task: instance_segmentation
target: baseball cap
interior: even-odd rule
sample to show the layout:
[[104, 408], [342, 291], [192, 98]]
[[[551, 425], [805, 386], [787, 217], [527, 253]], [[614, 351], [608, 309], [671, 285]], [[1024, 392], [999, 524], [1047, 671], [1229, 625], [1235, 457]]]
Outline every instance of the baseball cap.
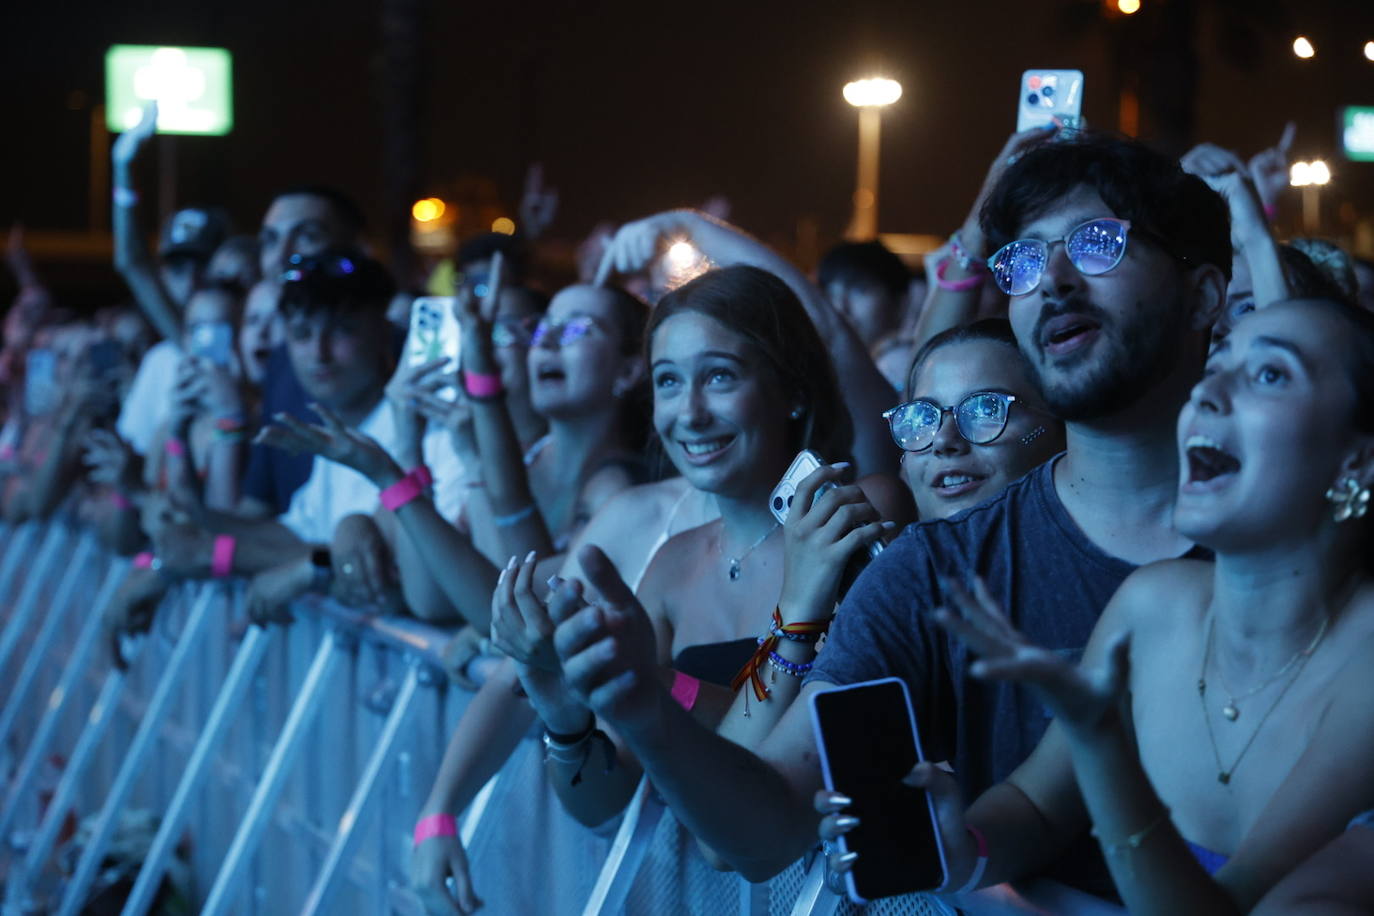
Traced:
[[216, 207], [188, 207], [175, 212], [163, 225], [158, 253], [162, 258], [188, 256], [207, 261], [229, 233], [229, 217], [223, 209]]

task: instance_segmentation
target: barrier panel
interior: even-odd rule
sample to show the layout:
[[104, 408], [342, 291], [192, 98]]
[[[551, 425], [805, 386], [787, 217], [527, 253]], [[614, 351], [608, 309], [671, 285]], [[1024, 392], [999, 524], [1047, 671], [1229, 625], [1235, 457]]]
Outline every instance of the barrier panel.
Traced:
[[[423, 906], [406, 881], [412, 829], [450, 735], [471, 695], [449, 687], [441, 652], [451, 633], [408, 618], [374, 616], [317, 598], [293, 604], [294, 625], [263, 629], [247, 624], [240, 582], [188, 582], [171, 585], [148, 633], [129, 644], [129, 670], [116, 669], [100, 620], [130, 570], [128, 560], [110, 556], [87, 534], [57, 522], [0, 530], [0, 831], [4, 915], [83, 912], [102, 894], [129, 916], [154, 912], [179, 895], [183, 910], [206, 913], [423, 914]], [[712, 870], [645, 780], [625, 813], [604, 831], [586, 831], [563, 812], [546, 784], [538, 733], [534, 730], [463, 814], [460, 835], [473, 864], [473, 880], [490, 913], [523, 913], [519, 891], [543, 883], [556, 900], [549, 912], [589, 915], [680, 913], [763, 916], [822, 916], [854, 910], [825, 888], [823, 858], [814, 854], [764, 885]], [[958, 902], [967, 913], [1100, 912], [1055, 888], [1053, 909], [1004, 888]], [[918, 896], [879, 903], [873, 912], [939, 916], [956, 912], [942, 897]]]

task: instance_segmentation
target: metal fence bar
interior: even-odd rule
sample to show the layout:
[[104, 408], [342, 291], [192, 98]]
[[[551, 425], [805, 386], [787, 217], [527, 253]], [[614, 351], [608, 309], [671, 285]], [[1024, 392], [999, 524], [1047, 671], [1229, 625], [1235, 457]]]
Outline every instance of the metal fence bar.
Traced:
[[109, 569], [91, 612], [81, 629], [60, 679], [49, 696], [45, 711], [28, 746], [0, 811], [0, 836], [5, 836], [39, 767], [43, 755], [80, 681], [86, 674], [91, 654], [103, 630], [102, 616], [105, 608], [128, 573], [128, 561], [116, 560]]
[[414, 706], [415, 696], [421, 681], [422, 665], [412, 659], [377, 743], [364, 768], [349, 803], [340, 819], [335, 837], [301, 911], [302, 916], [313, 916], [327, 912], [331, 896], [337, 885], [335, 880], [357, 837], [357, 826], [368, 802], [373, 795], [382, 771], [390, 759], [400, 732], [407, 725]]
[[806, 873], [799, 896], [791, 912], [791, 916], [832, 916], [839, 904], [839, 897], [829, 890], [825, 884], [827, 865], [824, 854], [819, 854]]
[[270, 631], [253, 625], [248, 629], [226, 676], [172, 798], [161, 820], [158, 831], [146, 855], [133, 888], [122, 911], [125, 916], [142, 915], [152, 905], [180, 832], [185, 822], [192, 797], [201, 784], [210, 760], [247, 691], [258, 668], [270, 638]]
[[325, 688], [338, 661], [345, 653], [339, 634], [331, 632], [322, 640], [278, 739], [201, 912], [203, 916], [211, 916], [229, 911], [238, 876], [255, 850], [294, 757], [300, 750], [305, 733], [320, 708]]
[[24, 558], [29, 554], [32, 543], [37, 535], [39, 526], [31, 523], [23, 526], [11, 534], [5, 549], [3, 564], [0, 564], [0, 605], [2, 605], [11, 588], [14, 579]]
[[647, 852], [649, 844], [666, 809], [654, 793], [646, 776], [641, 781], [628, 807], [598, 879], [583, 911], [583, 916], [616, 916], [622, 912], [631, 886]]
[[49, 528], [39, 552], [37, 560], [29, 570], [14, 610], [0, 634], [0, 672], [4, 671], [9, 659], [36, 610], [42, 589], [50, 574], [50, 568], [58, 558], [68, 539], [68, 530], [62, 524], [53, 524]]
[[152, 696], [114, 782], [109, 791], [94, 828], [66, 890], [58, 912], [59, 916], [74, 916], [82, 905], [114, 831], [116, 818], [128, 795], [148, 753], [152, 749], [163, 719], [167, 713], [175, 690], [179, 687], [193, 650], [205, 628], [210, 606], [222, 590], [217, 584], [202, 587], [193, 604], [185, 626]]
[[58, 636], [72, 601], [77, 584], [89, 574], [88, 564], [96, 547], [95, 537], [87, 532], [81, 536], [74, 554], [45, 613], [37, 635], [25, 656], [23, 665], [0, 714], [0, 746], [6, 741], [34, 683], [43, 667], [48, 663], [48, 654]]

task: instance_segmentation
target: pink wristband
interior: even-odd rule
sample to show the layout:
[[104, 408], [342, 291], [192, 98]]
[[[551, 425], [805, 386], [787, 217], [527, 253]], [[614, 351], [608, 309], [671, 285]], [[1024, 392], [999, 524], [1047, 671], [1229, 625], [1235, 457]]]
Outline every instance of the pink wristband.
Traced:
[[500, 376], [496, 374], [477, 373], [464, 370], [462, 374], [465, 392], [470, 396], [478, 399], [491, 398], [501, 395], [504, 391]]
[[685, 710], [691, 711], [697, 699], [700, 687], [700, 680], [675, 670], [671, 693], [672, 698]]
[[427, 468], [422, 465], [413, 469], [395, 483], [379, 492], [381, 504], [386, 510], [393, 512], [420, 496], [427, 487], [432, 484], [432, 476]]
[[137, 554], [133, 557], [132, 563], [133, 569], [151, 569], [153, 565], [154, 555], [150, 552], [145, 551]]
[[457, 836], [457, 818], [450, 814], [440, 813], [425, 817], [418, 821], [414, 828], [413, 845], [417, 847], [426, 840], [438, 836]]
[[112, 491], [110, 495], [110, 501], [118, 510], [129, 510], [134, 508], [133, 504], [124, 494], [117, 491]]
[[218, 535], [214, 538], [211, 565], [211, 575], [215, 578], [227, 578], [232, 574], [233, 560], [237, 540], [231, 535]]
[[164, 450], [167, 455], [175, 457], [183, 457], [186, 453], [186, 446], [180, 439], [173, 437], [169, 437], [164, 444]]
[[964, 279], [955, 281], [946, 281], [945, 274], [950, 260], [946, 259], [939, 262], [936, 269], [937, 286], [942, 289], [950, 291], [967, 291], [980, 285], [983, 281], [983, 275], [980, 271]]

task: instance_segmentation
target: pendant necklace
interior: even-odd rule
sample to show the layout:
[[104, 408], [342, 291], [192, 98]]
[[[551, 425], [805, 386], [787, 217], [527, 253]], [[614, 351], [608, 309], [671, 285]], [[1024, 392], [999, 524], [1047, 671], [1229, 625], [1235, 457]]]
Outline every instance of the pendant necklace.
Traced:
[[[1222, 713], [1228, 722], [1235, 722], [1240, 716], [1239, 701], [1248, 699], [1282, 678], [1296, 665], [1314, 651], [1324, 635], [1329, 621], [1329, 616], [1324, 618], [1318, 630], [1308, 646], [1298, 652], [1281, 668], [1273, 675], [1247, 691], [1237, 694], [1226, 684], [1219, 662], [1216, 666], [1216, 675], [1222, 689], [1230, 697], [1229, 701], [1222, 709]], [[1214, 631], [1214, 618], [1209, 625], [1209, 631], [1207, 643], [1207, 654], [1210, 654]]]
[[[740, 555], [727, 557], [728, 567], [728, 577], [730, 581], [737, 581], [741, 575], [741, 564], [752, 552], [780, 527], [776, 522], [768, 530], [751, 544]], [[723, 555], [724, 546], [724, 526], [722, 522], [720, 546]]]
[[[1308, 647], [1298, 653], [1274, 676], [1239, 699], [1245, 699], [1291, 670], [1291, 675], [1267, 710], [1260, 718], [1253, 732], [1229, 767], [1224, 766], [1221, 759], [1205, 697], [1207, 688], [1206, 671], [1214, 636], [1214, 617], [1209, 620], [1209, 630], [1202, 658], [1202, 666], [1197, 683], [1197, 687], [1205, 724], [1217, 767], [1217, 780], [1224, 785], [1228, 785], [1235, 770], [1256, 739], [1267, 720], [1299, 677], [1326, 630], [1329, 619], [1329, 615], [1323, 622], [1316, 636]], [[1236, 706], [1237, 698], [1232, 697], [1230, 702], [1223, 707], [1222, 714], [1230, 723], [1239, 718], [1239, 710]]]

